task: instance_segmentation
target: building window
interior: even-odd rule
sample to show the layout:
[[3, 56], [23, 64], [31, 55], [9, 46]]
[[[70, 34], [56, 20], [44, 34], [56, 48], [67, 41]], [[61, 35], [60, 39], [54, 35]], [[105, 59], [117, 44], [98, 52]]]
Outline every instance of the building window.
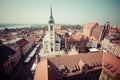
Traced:
[[53, 26], [50, 26], [50, 30], [53, 30]]
[[53, 48], [51, 48], [51, 51], [53, 51]]
[[53, 39], [52, 35], [51, 38], [52, 39]]
[[53, 43], [51, 43], [51, 46], [53, 46]]

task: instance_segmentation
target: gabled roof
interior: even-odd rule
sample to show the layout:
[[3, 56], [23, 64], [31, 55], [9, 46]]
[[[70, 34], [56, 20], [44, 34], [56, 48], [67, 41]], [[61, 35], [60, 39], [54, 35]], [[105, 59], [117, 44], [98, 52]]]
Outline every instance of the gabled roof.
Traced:
[[[67, 69], [72, 70], [77, 72], [72, 73], [68, 72], [65, 74], [64, 73], [61, 75], [66, 76], [70, 76], [78, 74], [82, 73], [81, 72], [76, 70], [78, 70], [77, 68], [79, 68], [80, 71], [80, 66], [81, 68], [82, 66], [80, 65], [84, 64], [88, 65], [89, 67], [93, 67], [92, 71], [93, 70], [98, 69], [102, 69], [101, 64], [102, 66], [102, 53], [101, 52], [97, 52], [95, 53], [81, 54], [68, 56], [64, 56], [58, 57], [48, 58], [48, 62], [49, 60], [53, 65], [54, 63], [54, 65], [58, 70], [59, 73], [59, 65], [61, 65], [61, 64], [65, 66], [67, 68], [66, 71]], [[84, 63], [81, 64], [80, 60], [81, 61]], [[90, 70], [91, 72], [91, 69], [88, 69], [88, 72]], [[98, 68], [95, 68], [96, 67]]]
[[72, 34], [71, 37], [73, 39], [76, 41], [88, 41], [90, 39], [88, 37], [84, 35], [80, 35]]
[[97, 26], [93, 28], [99, 31], [102, 31], [104, 27], [101, 25], [97, 25]]
[[3, 44], [0, 48], [0, 63], [2, 63], [7, 60], [10, 56], [16, 53], [15, 51], [8, 47], [4, 45]]
[[119, 72], [120, 75], [120, 59], [119, 59], [112, 55], [112, 54], [105, 53], [103, 54], [104, 58], [103, 56], [104, 60], [103, 69], [105, 71], [113, 77], [115, 78]]
[[94, 26], [98, 24], [99, 23], [92, 22], [91, 23], [87, 23], [84, 27], [90, 29], [94, 27]]
[[26, 39], [22, 38], [24, 39], [21, 39], [15, 43], [21, 47], [27, 44], [28, 43], [29, 43]]
[[[47, 60], [41, 61], [37, 66], [36, 72], [35, 73], [34, 80], [54, 80], [58, 79], [62, 77], [68, 77], [74, 75], [80, 74], [81, 73], [80, 69], [81, 70], [80, 66], [81, 67], [84, 65], [88, 65], [90, 67], [92, 66], [93, 67], [92, 70], [91, 69], [87, 71], [91, 71], [102, 69], [101, 64], [102, 66], [102, 53], [100, 52], [96, 52], [96, 53], [80, 54], [76, 55], [66, 56], [57, 57], [47, 58]], [[71, 73], [69, 71], [68, 73], [66, 69], [69, 69], [71, 72], [71, 70], [74, 71], [76, 71]], [[65, 69], [65, 71], [63, 71], [61, 70]]]

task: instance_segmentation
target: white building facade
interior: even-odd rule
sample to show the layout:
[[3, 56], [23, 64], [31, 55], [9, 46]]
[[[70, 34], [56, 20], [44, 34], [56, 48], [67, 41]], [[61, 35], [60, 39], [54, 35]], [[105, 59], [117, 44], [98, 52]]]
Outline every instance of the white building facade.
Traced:
[[48, 31], [46, 33], [45, 37], [43, 39], [43, 50], [41, 54], [39, 54], [43, 56], [56, 55], [56, 52], [59, 51], [60, 51], [60, 42], [61, 42], [60, 38], [55, 32], [55, 27], [54, 29], [55, 25], [55, 24], [52, 13], [52, 6], [50, 9], [50, 18], [48, 22]]

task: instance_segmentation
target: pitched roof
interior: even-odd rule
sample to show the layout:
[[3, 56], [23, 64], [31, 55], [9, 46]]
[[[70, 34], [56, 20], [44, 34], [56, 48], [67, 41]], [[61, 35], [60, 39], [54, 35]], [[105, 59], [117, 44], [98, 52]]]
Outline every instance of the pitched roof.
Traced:
[[[58, 70], [59, 73], [59, 65], [61, 65], [61, 64], [65, 66], [66, 68], [72, 70], [70, 69], [77, 70], [77, 67], [78, 69], [81, 65], [79, 64], [83, 64], [79, 62], [81, 61], [85, 64], [86, 64], [90, 67], [94, 67], [92, 68], [97, 67], [99, 67], [99, 69], [102, 69], [101, 64], [102, 66], [102, 53], [98, 52], [94, 53], [82, 54], [67, 56], [57, 57], [52, 58], [48, 58], [48, 59], [51, 63], [55, 65], [55, 66]], [[68, 72], [65, 74], [61, 74], [65, 76], [67, 73], [67, 76], [76, 75], [74, 74], [79, 74], [82, 72], [78, 71], [77, 71], [73, 73]]]
[[24, 39], [21, 39], [15, 43], [21, 47], [27, 44], [29, 42], [27, 40], [23, 38]]
[[48, 80], [48, 63], [46, 58], [45, 60], [44, 60], [39, 63], [38, 63], [35, 73], [34, 80]]
[[80, 35], [72, 34], [71, 37], [73, 39], [76, 41], [86, 41], [87, 40], [88, 42], [89, 39], [90, 38], [85, 35]]
[[111, 40], [110, 42], [117, 45], [120, 45], [120, 40]]
[[83, 27], [90, 29], [94, 27], [94, 26], [98, 24], [99, 23], [96, 23], [92, 22], [94, 23], [90, 22], [92, 23], [88, 23]]
[[69, 40], [73, 40], [72, 39], [76, 41], [89, 41], [96, 40], [95, 37], [91, 36], [89, 36], [89, 37], [85, 35], [82, 35], [78, 34], [80, 35], [72, 34], [71, 36], [67, 37]]
[[[55, 80], [60, 78], [61, 77], [65, 77], [79, 74], [81, 73], [80, 70], [81, 68], [79, 67], [83, 65], [86, 64], [91, 67], [92, 66], [93, 66], [92, 70], [91, 69], [87, 71], [89, 71], [93, 71], [97, 69], [98, 71], [98, 69], [102, 69], [101, 65], [102, 63], [102, 54], [101, 52], [97, 52], [95, 53], [82, 54], [67, 56], [55, 57], [49, 58], [46, 60], [41, 61], [37, 66], [36, 72], [35, 73], [34, 80]], [[68, 68], [73, 71], [73, 70], [77, 70], [77, 71], [73, 73], [67, 72], [67, 70], [66, 70], [62, 73], [63, 72], [59, 70], [61, 69], [65, 69], [63, 68]], [[94, 68], [95, 67], [97, 68]]]
[[120, 75], [120, 59], [119, 59], [112, 55], [112, 54], [105, 53], [103, 54], [104, 58], [103, 56], [104, 60], [103, 69], [105, 71], [113, 77], [115, 78], [119, 72]]
[[15, 54], [16, 52], [10, 48], [4, 45], [3, 44], [0, 48], [0, 61], [1, 63], [8, 59], [11, 55]]
[[94, 29], [97, 29], [98, 31], [102, 31], [103, 28], [105, 28], [101, 25], [97, 25]]

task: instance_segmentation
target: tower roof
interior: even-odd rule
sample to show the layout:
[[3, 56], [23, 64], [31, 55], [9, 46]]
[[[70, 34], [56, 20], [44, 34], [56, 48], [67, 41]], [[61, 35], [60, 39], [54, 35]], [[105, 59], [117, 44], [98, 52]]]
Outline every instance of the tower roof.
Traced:
[[49, 22], [49, 24], [53, 23], [54, 24], [55, 23], [54, 20], [52, 12], [52, 5], [50, 5], [50, 18], [48, 22]]

